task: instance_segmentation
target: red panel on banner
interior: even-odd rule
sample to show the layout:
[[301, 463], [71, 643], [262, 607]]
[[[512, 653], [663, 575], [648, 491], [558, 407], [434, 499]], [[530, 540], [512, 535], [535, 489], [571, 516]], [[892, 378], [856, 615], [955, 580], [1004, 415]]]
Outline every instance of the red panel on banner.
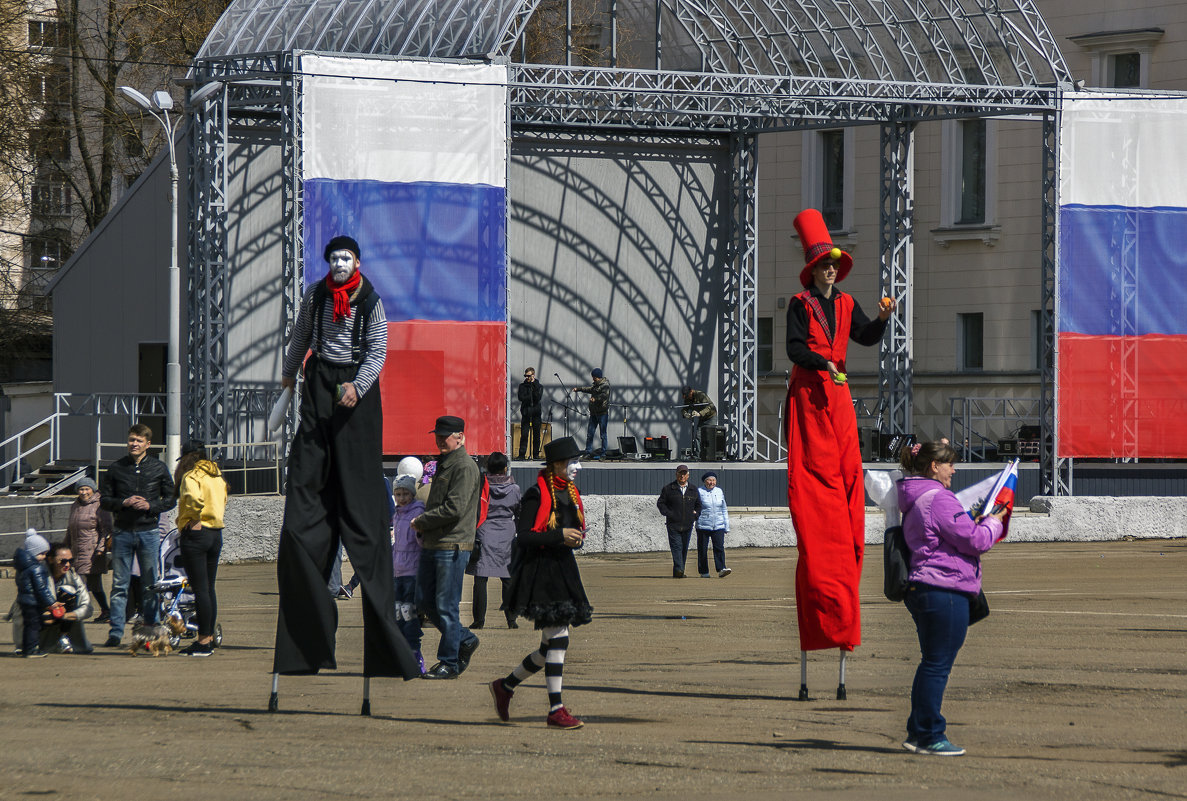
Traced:
[[384, 413], [383, 448], [387, 455], [432, 454], [436, 450], [430, 431], [437, 416], [449, 414], [461, 417], [466, 421], [467, 450], [472, 454], [485, 454], [506, 449], [506, 327], [504, 323], [428, 321], [388, 322], [388, 352], [386, 364], [380, 378]]
[[[1151, 335], [1125, 338], [1063, 333], [1058, 335], [1059, 351], [1057, 383], [1059, 387], [1058, 422], [1060, 436], [1058, 457], [1098, 458], [1187, 458], [1187, 369], [1187, 336]], [[1132, 365], [1134, 394], [1128, 396], [1121, 378], [1124, 365]]]

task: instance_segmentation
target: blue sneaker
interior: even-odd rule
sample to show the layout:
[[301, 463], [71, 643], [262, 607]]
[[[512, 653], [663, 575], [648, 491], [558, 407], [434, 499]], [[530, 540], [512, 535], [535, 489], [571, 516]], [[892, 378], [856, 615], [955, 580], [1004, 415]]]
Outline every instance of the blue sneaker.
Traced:
[[960, 756], [966, 753], [964, 749], [950, 742], [948, 739], [944, 738], [927, 746], [916, 746], [915, 753], [921, 754], [941, 756]]

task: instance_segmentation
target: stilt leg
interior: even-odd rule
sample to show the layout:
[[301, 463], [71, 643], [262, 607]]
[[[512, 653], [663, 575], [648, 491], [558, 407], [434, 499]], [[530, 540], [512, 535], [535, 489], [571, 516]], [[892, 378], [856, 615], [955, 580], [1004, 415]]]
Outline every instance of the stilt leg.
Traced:
[[278, 710], [278, 682], [279, 674], [274, 672], [272, 680], [271, 692], [268, 704], [268, 712], [274, 712]]
[[848, 652], [844, 649], [840, 649], [839, 677], [839, 682], [836, 696], [837, 700], [847, 700], [845, 681], [845, 674], [847, 655]]
[[371, 716], [370, 689], [370, 677], [365, 676], [363, 683], [363, 697], [361, 713], [362, 716]]
[[801, 681], [798, 698], [799, 701], [806, 701], [810, 700], [808, 695], [807, 682], [807, 652], [801, 649]]

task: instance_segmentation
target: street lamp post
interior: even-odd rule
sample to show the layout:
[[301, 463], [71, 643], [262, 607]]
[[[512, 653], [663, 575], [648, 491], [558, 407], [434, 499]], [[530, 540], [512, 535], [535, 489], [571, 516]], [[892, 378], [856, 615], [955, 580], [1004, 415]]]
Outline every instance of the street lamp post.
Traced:
[[[178, 254], [178, 173], [175, 149], [175, 135], [182, 118], [180, 114], [169, 117], [174, 105], [172, 96], [164, 90], [155, 91], [151, 98], [130, 86], [121, 86], [118, 90], [151, 115], [164, 128], [170, 166], [170, 231], [171, 235], [168, 298], [169, 312], [166, 381], [165, 463], [171, 472], [180, 458], [181, 434], [181, 382], [180, 347], [181, 287]], [[223, 87], [221, 82], [211, 82], [190, 96], [191, 107]]]

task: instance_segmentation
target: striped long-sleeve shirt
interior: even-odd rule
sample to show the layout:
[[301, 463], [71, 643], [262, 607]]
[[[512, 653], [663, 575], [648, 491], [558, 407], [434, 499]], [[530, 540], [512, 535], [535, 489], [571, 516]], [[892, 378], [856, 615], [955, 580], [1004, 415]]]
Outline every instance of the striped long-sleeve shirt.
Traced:
[[[352, 365], [352, 339], [355, 314], [359, 313], [357, 307], [352, 306], [352, 316], [334, 322], [332, 312], [333, 304], [327, 292], [327, 300], [321, 309], [320, 342], [311, 343], [315, 310], [312, 308], [316, 285], [305, 292], [282, 367], [282, 376], [293, 379], [300, 368], [306, 353], [310, 348], [327, 362], [338, 365]], [[367, 322], [366, 347], [353, 382], [358, 396], [362, 397], [376, 381], [384, 365], [387, 349], [387, 329], [385, 313], [381, 297], [377, 302], [370, 318]]]

